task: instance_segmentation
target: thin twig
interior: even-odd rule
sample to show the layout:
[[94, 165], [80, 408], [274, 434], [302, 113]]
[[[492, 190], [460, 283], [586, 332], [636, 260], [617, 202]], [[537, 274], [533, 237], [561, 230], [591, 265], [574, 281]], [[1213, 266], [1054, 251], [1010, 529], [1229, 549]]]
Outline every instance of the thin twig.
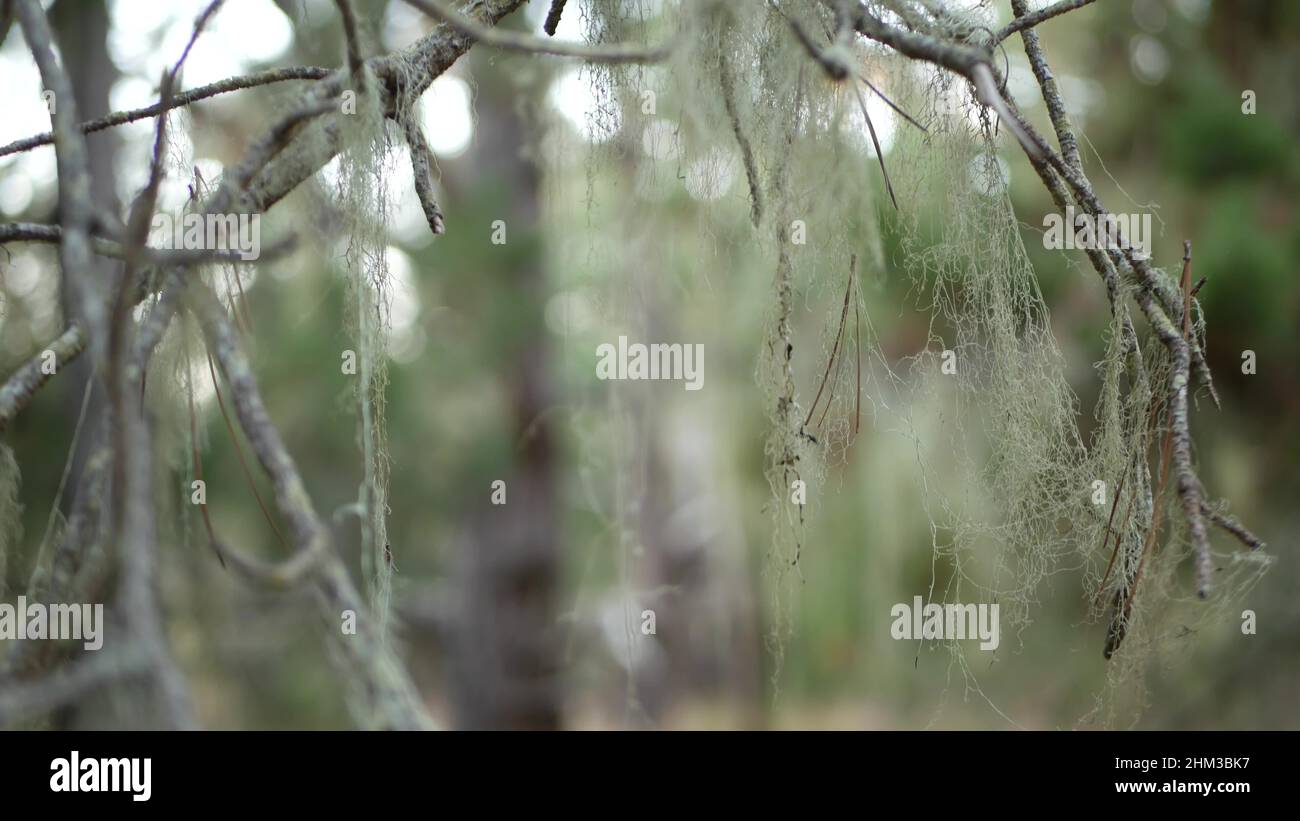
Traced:
[[288, 551], [291, 547], [269, 511], [258, 490], [254, 478], [245, 458], [221, 392], [211, 354], [207, 353], [206, 358], [209, 372], [216, 398], [241, 470], [260, 510], [282, 546]]
[[1244, 545], [1252, 550], [1260, 550], [1267, 546], [1264, 542], [1232, 516], [1220, 512], [1210, 507], [1208, 503], [1202, 501], [1202, 511], [1211, 522], [1237, 538]]
[[[101, 118], [79, 124], [77, 128], [82, 134], [88, 134], [147, 118], [225, 93], [276, 83], [295, 80], [320, 80], [330, 76], [330, 69], [320, 67], [302, 66], [267, 70], [249, 75], [234, 77], [174, 95], [164, 109], [157, 103], [146, 107], [113, 113]], [[55, 142], [53, 133], [47, 132], [13, 142], [0, 148], [0, 157], [25, 151]]]
[[752, 146], [742, 127], [735, 98], [735, 79], [726, 52], [720, 30], [718, 56], [719, 84], [725, 109], [740, 150], [749, 188], [751, 205], [750, 213], [752, 225], [757, 228], [761, 221], [764, 208], [762, 191], [757, 165]]
[[355, 13], [349, 0], [336, 0], [342, 21], [345, 37], [345, 45], [350, 75], [359, 94], [365, 94], [365, 80], [359, 33]]
[[[55, 339], [49, 342], [11, 375], [0, 389], [0, 431], [4, 431], [13, 420], [30, 402], [40, 388], [56, 373], [84, 351], [87, 341], [83, 326], [74, 322]], [[47, 351], [52, 352], [55, 368], [53, 372], [46, 372], [45, 364], [48, 360]]]
[[27, 41], [46, 89], [54, 92], [56, 104], [51, 116], [55, 138], [61, 223], [63, 235], [60, 245], [60, 261], [65, 277], [70, 284], [74, 303], [85, 318], [91, 338], [96, 346], [107, 344], [101, 333], [104, 320], [104, 307], [96, 284], [85, 280], [91, 271], [90, 232], [92, 223], [91, 194], [88, 154], [84, 136], [77, 128], [78, 121], [74, 90], [67, 73], [54, 55], [48, 21], [39, 0], [13, 0]]
[[829, 379], [832, 367], [836, 360], [844, 332], [853, 279], [856, 274], [856, 254], [852, 254], [850, 258], [850, 275], [844, 298], [837, 332], [831, 353], [828, 360], [826, 369], [813, 402], [803, 423], [801, 430], [807, 427], [814, 413]]
[[551, 4], [543, 26], [543, 29], [548, 36], [554, 36], [558, 28], [567, 0], [551, 0]]
[[[296, 249], [296, 238], [288, 237], [260, 251], [257, 260], [246, 259], [240, 251], [217, 249], [174, 249], [147, 247], [140, 249], [141, 261], [150, 265], [170, 268], [199, 266], [211, 263], [242, 264], [272, 261]], [[0, 223], [0, 245], [12, 242], [35, 242], [59, 244], [64, 234], [60, 226], [34, 223]], [[96, 255], [122, 260], [126, 258], [129, 249], [118, 241], [100, 236], [91, 236], [91, 248]]]
[[860, 88], [855, 85], [854, 91], [869, 132], [870, 137], [875, 151], [889, 198], [897, 211], [898, 205], [888, 174], [880, 144], [866, 105], [865, 99]]
[[434, 163], [432, 152], [417, 121], [409, 108], [401, 119], [409, 151], [414, 187], [427, 223], [435, 236], [445, 233], [445, 221], [436, 199], [432, 170]]
[[1089, 4], [1094, 0], [1060, 0], [1058, 2], [1032, 13], [1027, 13], [1021, 10], [1014, 10], [1018, 16], [994, 35], [994, 44], [999, 43], [1018, 31], [1026, 31], [1044, 21]]
[[571, 44], [546, 40], [525, 34], [486, 27], [446, 5], [442, 0], [405, 0], [409, 5], [449, 25], [465, 36], [484, 45], [512, 51], [576, 58], [598, 63], [651, 63], [663, 61], [671, 55], [679, 41], [674, 40], [667, 44], [653, 47], [645, 47], [625, 44], [601, 45]]

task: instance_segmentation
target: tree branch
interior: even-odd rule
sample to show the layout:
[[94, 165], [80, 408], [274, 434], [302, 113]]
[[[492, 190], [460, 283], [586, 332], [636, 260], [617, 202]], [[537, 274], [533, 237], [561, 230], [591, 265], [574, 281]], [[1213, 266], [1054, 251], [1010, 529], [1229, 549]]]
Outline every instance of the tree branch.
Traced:
[[12, 374], [0, 389], [0, 431], [4, 431], [13, 420], [30, 402], [38, 390], [52, 378], [55, 373], [46, 373], [43, 366], [46, 361], [45, 350], [54, 353], [55, 372], [71, 362], [85, 350], [87, 339], [83, 326], [74, 322], [55, 339], [51, 341]]
[[1012, 5], [1016, 18], [994, 35], [994, 44], [1000, 43], [1008, 37], [1017, 32], [1026, 32], [1040, 23], [1059, 15], [1076, 9], [1091, 3], [1095, 0], [1063, 0], [1032, 13], [1028, 13], [1022, 0], [1013, 0]]
[[[264, 85], [294, 80], [320, 80], [330, 76], [333, 70], [320, 67], [302, 66], [267, 70], [253, 74], [231, 78], [188, 91], [175, 94], [164, 107], [159, 102], [146, 107], [113, 113], [77, 126], [81, 133], [88, 134], [147, 118], [209, 98], [231, 92]], [[47, 132], [16, 141], [0, 148], [0, 157], [25, 151], [54, 142], [54, 134]]]
[[345, 45], [349, 71], [358, 94], [365, 94], [365, 80], [358, 27], [355, 15], [350, 0], [336, 0], [336, 4], [339, 10], [345, 35]]
[[[338, 557], [330, 549], [328, 532], [321, 522], [294, 463], [265, 409], [253, 374], [239, 346], [236, 332], [220, 304], [204, 283], [190, 281], [188, 288], [189, 301], [197, 315], [209, 344], [229, 383], [236, 413], [250, 445], [272, 481], [277, 509], [289, 527], [296, 552], [285, 562], [271, 566], [223, 546], [224, 554], [245, 577], [282, 589], [309, 579], [320, 605], [332, 646], [339, 651], [341, 672], [358, 684], [351, 702], [357, 719], [387, 729], [424, 729], [432, 725], [414, 687], [388, 643], [381, 641], [369, 612]], [[357, 635], [344, 635], [339, 627], [341, 614], [350, 610], [357, 616]]]
[[8, 726], [21, 719], [49, 712], [80, 698], [97, 689], [127, 676], [138, 674], [147, 668], [148, 654], [138, 645], [128, 644], [115, 650], [105, 649], [85, 655], [44, 679], [21, 683], [10, 683], [0, 690], [0, 727]]
[[60, 260], [65, 276], [72, 286], [78, 307], [84, 314], [91, 340], [98, 347], [107, 343], [102, 333], [105, 308], [100, 289], [88, 281], [83, 281], [91, 267], [89, 235], [92, 221], [89, 167], [84, 135], [79, 131], [74, 91], [66, 72], [55, 58], [49, 25], [39, 0], [13, 0], [27, 41], [46, 88], [54, 93], [56, 102], [52, 116], [58, 178], [58, 189], [63, 236], [60, 245]]
[[408, 4], [429, 15], [450, 25], [466, 37], [488, 46], [518, 52], [578, 58], [591, 62], [604, 63], [649, 63], [662, 61], [671, 55], [677, 44], [676, 40], [668, 44], [649, 48], [627, 44], [605, 45], [570, 44], [551, 41], [516, 32], [499, 30], [484, 26], [454, 10], [441, 0], [405, 0]]

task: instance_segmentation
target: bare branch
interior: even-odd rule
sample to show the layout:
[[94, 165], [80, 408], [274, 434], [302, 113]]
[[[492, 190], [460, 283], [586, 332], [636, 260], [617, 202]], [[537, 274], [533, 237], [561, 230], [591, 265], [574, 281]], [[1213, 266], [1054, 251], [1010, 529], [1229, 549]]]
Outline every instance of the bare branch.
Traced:
[[1027, 9], [1016, 8], [1018, 0], [1013, 0], [1013, 8], [1016, 18], [994, 35], [994, 44], [999, 43], [1018, 31], [1028, 31], [1033, 27], [1046, 20], [1092, 3], [1095, 0], [1063, 0], [1032, 13], [1027, 13]]
[[431, 231], [435, 236], [445, 233], [445, 224], [443, 215], [437, 203], [433, 185], [432, 168], [434, 163], [432, 152], [419, 125], [409, 109], [401, 119], [409, 151], [414, 188]]
[[61, 670], [44, 679], [21, 683], [11, 683], [0, 690], [0, 727], [11, 725], [17, 720], [49, 712], [67, 704], [97, 689], [122, 678], [142, 672], [148, 663], [148, 655], [139, 645], [129, 644], [116, 650], [104, 649], [92, 654], [85, 654]]
[[242, 161], [223, 176], [221, 185], [204, 209], [208, 213], [224, 213], [250, 181], [291, 139], [301, 124], [330, 111], [336, 107], [332, 99], [312, 101], [283, 118], [247, 150]]
[[4, 431], [13, 420], [27, 405], [39, 390], [54, 374], [43, 367], [47, 360], [46, 350], [53, 353], [55, 372], [71, 362], [84, 351], [88, 339], [80, 323], [72, 323], [60, 336], [53, 340], [13, 373], [0, 389], [0, 431]]
[[91, 267], [89, 235], [92, 222], [88, 158], [84, 135], [79, 130], [74, 92], [67, 74], [54, 56], [49, 25], [39, 0], [14, 0], [23, 31], [46, 88], [54, 93], [56, 101], [52, 116], [58, 176], [58, 189], [63, 236], [60, 245], [60, 260], [65, 276], [72, 286], [79, 307], [85, 316], [91, 338], [97, 346], [106, 342], [100, 334], [105, 309], [98, 288], [92, 283], [82, 281]]
[[[147, 118], [209, 98], [234, 91], [293, 80], [320, 80], [330, 76], [332, 69], [304, 66], [268, 70], [249, 75], [234, 77], [174, 95], [164, 108], [159, 103], [141, 108], [114, 113], [101, 118], [80, 124], [78, 128], [84, 135]], [[25, 151], [55, 142], [53, 134], [48, 132], [16, 141], [0, 148], [0, 157]]]
[[[273, 261], [294, 250], [297, 246], [297, 237], [289, 236], [276, 242], [261, 250], [257, 259], [246, 259], [240, 251], [213, 249], [173, 249], [146, 247], [140, 250], [143, 262], [162, 267], [191, 267], [209, 263], [244, 264]], [[59, 226], [34, 223], [0, 223], [0, 245], [12, 242], [60, 243], [63, 231]], [[129, 250], [117, 241], [99, 236], [91, 236], [91, 247], [96, 255], [117, 259], [126, 259]]]
[[561, 43], [549, 41], [521, 33], [488, 28], [452, 9], [441, 0], [404, 0], [409, 4], [429, 15], [448, 24], [465, 36], [485, 45], [512, 51], [578, 58], [591, 62], [606, 63], [650, 63], [662, 61], [671, 55], [678, 41], [652, 48], [624, 44], [610, 45], [586, 45]]
[[934, 63], [967, 78], [975, 88], [981, 102], [992, 109], [1006, 125], [1032, 159], [1040, 157], [1043, 153], [1008, 110], [999, 92], [999, 85], [990, 59], [991, 51], [970, 45], [941, 39], [917, 32], [904, 30], [887, 24], [864, 9], [857, 8], [853, 28], [868, 38], [889, 46], [906, 56]]
[[551, 4], [546, 18], [544, 23], [543, 30], [550, 36], [554, 36], [558, 28], [567, 0], [551, 0]]
[[1252, 550], [1260, 550], [1267, 546], [1264, 542], [1232, 516], [1221, 512], [1213, 508], [1206, 502], [1202, 500], [1202, 511], [1211, 522], [1237, 538], [1242, 544]]
[[342, 21], [345, 37], [345, 45], [349, 71], [358, 94], [365, 94], [365, 80], [359, 33], [355, 13], [349, 0], [336, 0]]
[[186, 292], [188, 300], [198, 316], [210, 346], [230, 386], [234, 408], [253, 451], [272, 482], [276, 505], [290, 530], [297, 553], [268, 579], [269, 583], [281, 588], [293, 586], [318, 564], [328, 550], [328, 534], [318, 519], [294, 462], [268, 415], [252, 372], [238, 344], [236, 333], [216, 297], [198, 282]]
[[894, 207], [898, 211], [898, 204], [887, 171], [882, 150], [867, 107], [865, 97], [859, 87], [855, 85], [853, 87], [856, 99], [868, 128], [869, 135], [880, 167], [887, 192]]
[[718, 60], [720, 88], [725, 109], [740, 150], [750, 192], [751, 206], [751, 222], [755, 228], [760, 224], [764, 210], [763, 197], [757, 166], [751, 144], [742, 127], [735, 99], [735, 81], [720, 31]]
[[[432, 725], [414, 687], [388, 643], [380, 640], [363, 602], [340, 560], [330, 550], [328, 533], [319, 518], [292, 459], [266, 411], [256, 381], [240, 349], [236, 333], [219, 302], [203, 283], [190, 281], [187, 294], [230, 386], [237, 415], [252, 449], [273, 482], [277, 509], [289, 526], [297, 550], [288, 561], [270, 566], [223, 545], [223, 553], [243, 576], [281, 589], [310, 579], [328, 625], [332, 646], [337, 650], [340, 670], [357, 684], [353, 708], [363, 723], [389, 729], [424, 729]], [[357, 613], [358, 636], [344, 636], [338, 628], [339, 614], [347, 609]]]
[[[1064, 159], [1067, 163], [1082, 173], [1077, 141], [1054, 76], [1040, 46], [1036, 32], [1026, 27], [1022, 32], [1022, 39], [1031, 68], [1037, 80]], [[1012, 11], [1021, 19], [1025, 19], [1028, 7], [1027, 0], [1012, 0]]]
[[173, 85], [190, 53], [202, 32], [211, 18], [223, 4], [225, 0], [212, 0], [206, 8], [199, 14], [194, 23], [191, 35], [181, 55], [171, 70], [170, 77]]
[[775, 0], [769, 0], [770, 7], [784, 18], [796, 39], [812, 59], [820, 65], [825, 73], [832, 79], [836, 81], [841, 81], [847, 78], [850, 73], [848, 66], [841, 60], [827, 50], [817, 45], [800, 22], [787, 14], [776, 4]]

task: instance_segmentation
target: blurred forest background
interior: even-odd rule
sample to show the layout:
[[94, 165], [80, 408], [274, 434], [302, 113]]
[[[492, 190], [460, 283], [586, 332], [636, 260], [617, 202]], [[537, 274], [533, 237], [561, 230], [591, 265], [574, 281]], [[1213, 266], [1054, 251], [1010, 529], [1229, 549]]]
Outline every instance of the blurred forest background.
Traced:
[[[931, 532], [910, 446], [863, 418], [862, 431], [809, 507], [797, 580], [789, 587], [790, 631], [778, 654], [768, 639], [778, 606], [765, 557], [772, 541], [763, 453], [768, 420], [754, 375], [775, 265], [751, 243], [744, 170], [734, 161], [699, 168], [679, 161], [670, 147], [677, 104], [665, 93], [649, 117], [638, 100], [602, 97], [579, 62], [474, 48], [425, 94], [423, 124], [438, 158], [445, 236], [428, 234], [398, 140], [392, 161], [388, 265], [394, 278], [388, 430], [392, 461], [389, 527], [401, 650], [435, 718], [449, 726], [922, 728], [1087, 727], [1105, 682], [1104, 625], [1089, 620], [1079, 575], [1066, 566], [1039, 591], [1033, 625], [990, 654], [969, 650], [963, 663], [943, 648], [890, 639], [890, 607], [931, 589]], [[1300, 214], [1300, 5], [1288, 0], [1104, 0], [1038, 27], [1084, 141], [1084, 162], [1105, 201], [1157, 213], [1154, 258], [1171, 268], [1191, 238], [1222, 411], [1202, 399], [1191, 419], [1202, 476], [1269, 545], [1274, 567], [1229, 610], [1149, 668], [1138, 726], [1152, 728], [1300, 728], [1300, 583], [1294, 552], [1300, 494]], [[205, 727], [332, 728], [350, 724], [307, 595], [254, 591], [218, 566], [180, 474], [158, 501], [166, 522], [162, 581], [169, 636]], [[263, 218], [263, 241], [289, 230], [315, 238], [286, 260], [256, 266], [245, 284], [254, 332], [248, 345], [269, 409], [324, 516], [353, 502], [361, 476], [350, 381], [338, 365], [348, 342], [333, 166]], [[157, 72], [177, 58], [202, 2], [55, 0], [51, 16], [86, 119], [155, 101]], [[1041, 217], [1054, 207], [1017, 146], [1000, 138], [1012, 200], [1088, 427], [1108, 317], [1105, 293], [1082, 253], [1043, 250]], [[339, 65], [343, 37], [330, 0], [231, 0], [194, 51], [185, 87], [276, 65]], [[21, 589], [55, 501], [86, 386], [85, 360], [50, 384], [5, 434], [22, 469], [23, 541], [8, 567], [8, 598]], [[169, 197], [183, 199], [191, 167], [211, 182], [295, 97], [294, 82], [216, 97], [178, 112]], [[55, 248], [10, 244], [1, 256], [0, 370], [8, 373], [61, 327]], [[243, 477], [204, 369], [197, 372], [210, 513], [225, 538], [270, 557], [280, 550]], [[931, 320], [894, 264], [902, 250], [882, 208], [883, 264], [863, 260], [862, 289], [884, 351], [900, 359], [925, 347]], [[595, 346], [618, 339], [704, 343], [705, 390], [688, 393], [678, 382], [612, 383], [595, 379]], [[128, 203], [147, 176], [152, 120], [89, 135], [97, 203]], [[16, 25], [0, 47], [0, 144], [49, 129], [39, 78]], [[53, 149], [0, 157], [0, 211], [7, 222], [56, 220]], [[796, 293], [802, 401], [814, 391], [826, 314], [842, 299], [844, 271], [833, 271], [824, 286]], [[404, 47], [429, 29], [428, 19], [397, 0], [357, 2], [383, 51]], [[61, 712], [53, 727], [126, 725], [110, 691]], [[1005, 42], [1012, 87], [1034, 123], [1047, 122], [1018, 37]], [[887, 162], [900, 169], [913, 160], [892, 148], [904, 122], [872, 105]], [[336, 548], [358, 569], [356, 518], [334, 517]], [[539, 33], [547, 4], [534, 0], [504, 25]], [[858, 142], [862, 187], [882, 188], [869, 143]], [[584, 0], [571, 0], [559, 37], [581, 38]], [[1258, 613], [1258, 634], [1242, 635], [1239, 610]], [[1011, 18], [1005, 1], [986, 5], [997, 26]], [[508, 243], [490, 243], [493, 220], [506, 220]], [[491, 505], [493, 481], [506, 481], [507, 505]], [[1242, 374], [1241, 352], [1256, 351], [1258, 373]], [[900, 195], [900, 209], [924, 212], [926, 200]], [[642, 611], [655, 610], [655, 635], [642, 634]], [[1258, 113], [1242, 114], [1244, 90], [1254, 91]]]

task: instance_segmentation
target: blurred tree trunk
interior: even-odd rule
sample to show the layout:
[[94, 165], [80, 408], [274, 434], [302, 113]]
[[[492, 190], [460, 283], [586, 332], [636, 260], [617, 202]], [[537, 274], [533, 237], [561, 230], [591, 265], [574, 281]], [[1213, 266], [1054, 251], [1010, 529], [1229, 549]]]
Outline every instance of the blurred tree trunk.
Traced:
[[[102, 3], [85, 3], [60, 0], [51, 12], [51, 22], [76, 95], [77, 110], [85, 121], [108, 115], [110, 91], [119, 74], [107, 51], [109, 24], [107, 6]], [[120, 214], [115, 163], [120, 145], [119, 131], [108, 129], [87, 136], [92, 199], [97, 212]], [[64, 385], [70, 418], [75, 421], [92, 371], [91, 356], [81, 356], [70, 365]], [[86, 456], [93, 444], [90, 436], [84, 436], [78, 441], [65, 497], [57, 501], [66, 516], [72, 502], [71, 495], [83, 468]], [[98, 256], [92, 256], [91, 281], [115, 283], [120, 273], [120, 263]], [[64, 280], [61, 290], [64, 317], [81, 316], [82, 306], [72, 304], [72, 291]], [[87, 411], [87, 421], [100, 418], [106, 406], [106, 397], [102, 391], [92, 395]]]
[[[51, 11], [51, 23], [75, 93], [78, 112], [83, 121], [98, 118], [110, 113], [109, 93], [120, 74], [108, 54], [107, 43], [110, 28], [106, 4], [60, 0]], [[117, 129], [108, 129], [87, 136], [92, 201], [96, 212], [120, 215], [115, 164], [121, 146]], [[64, 498], [57, 501], [66, 516], [70, 510], [88, 455], [98, 447], [95, 422], [107, 411], [107, 395], [98, 385], [90, 397], [86, 412], [86, 423], [75, 450]], [[73, 704], [51, 716], [52, 728], [67, 729], [120, 726], [111, 707], [115, 703], [110, 690]], [[79, 414], [85, 392], [94, 374], [91, 355], [80, 356], [68, 367], [63, 384], [69, 431]], [[115, 288], [121, 273], [121, 263], [103, 257], [91, 256], [90, 281], [109, 283]], [[61, 290], [64, 318], [81, 316], [84, 307], [73, 303], [73, 293], [64, 271]]]
[[[518, 88], [496, 68], [478, 61], [477, 127], [470, 160], [481, 180], [502, 190], [500, 219], [506, 221], [506, 244], [499, 246], [481, 276], [493, 276], [503, 297], [483, 323], [497, 323], [504, 357], [495, 364], [507, 387], [512, 415], [513, 473], [500, 477], [506, 482], [507, 504], [490, 505], [488, 487], [482, 488], [483, 507], [473, 521], [466, 555], [461, 556], [460, 605], [454, 643], [456, 722], [460, 727], [492, 729], [550, 729], [559, 727], [562, 695], [558, 679], [559, 657], [556, 604], [560, 572], [555, 441], [547, 411], [554, 403], [547, 334], [543, 313], [548, 289], [538, 221], [540, 172], [526, 146], [537, 145], [532, 121], [515, 106], [542, 95]], [[465, 225], [458, 230], [489, 232], [491, 225]], [[531, 81], [540, 84], [545, 78], [540, 74]]]

